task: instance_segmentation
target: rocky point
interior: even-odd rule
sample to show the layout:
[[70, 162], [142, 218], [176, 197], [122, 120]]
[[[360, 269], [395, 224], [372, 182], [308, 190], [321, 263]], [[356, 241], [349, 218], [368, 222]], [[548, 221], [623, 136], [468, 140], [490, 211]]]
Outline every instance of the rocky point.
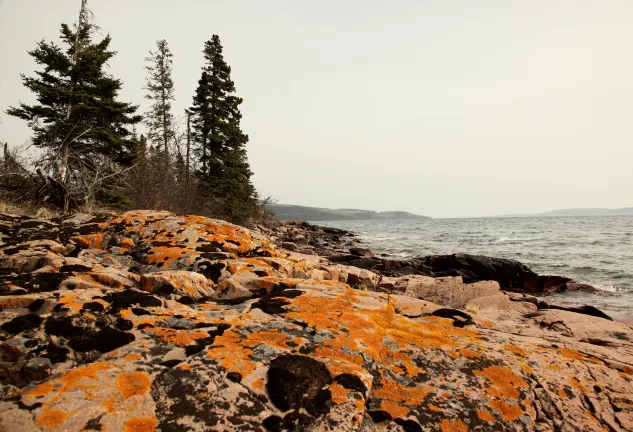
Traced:
[[[504, 281], [472, 279], [474, 264], [466, 258], [457, 258], [465, 267], [454, 274], [421, 273], [421, 267], [444, 269], [446, 262], [416, 262], [416, 271], [398, 274], [376, 271], [317, 256], [316, 239], [289, 228], [279, 246], [267, 233], [247, 229], [218, 220], [160, 212], [139, 211], [116, 215], [79, 215], [50, 221], [7, 215], [0, 216], [0, 429], [8, 431], [370, 431], [619, 431], [633, 430], [633, 328], [604, 317], [545, 307], [532, 297], [508, 291]], [[351, 253], [356, 261], [376, 260], [362, 248]], [[332, 230], [338, 241], [353, 245], [352, 237]]]

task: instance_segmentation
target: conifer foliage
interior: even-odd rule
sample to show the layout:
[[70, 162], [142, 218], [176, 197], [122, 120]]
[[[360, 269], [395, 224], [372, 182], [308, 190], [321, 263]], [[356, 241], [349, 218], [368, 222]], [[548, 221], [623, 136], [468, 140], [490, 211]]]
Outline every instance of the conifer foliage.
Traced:
[[133, 164], [138, 144], [132, 137], [129, 130], [131, 126], [141, 121], [141, 116], [136, 115], [137, 106], [119, 100], [118, 95], [122, 85], [121, 81], [107, 74], [103, 69], [115, 53], [108, 48], [111, 42], [110, 35], [94, 42], [95, 30], [84, 0], [82, 4], [79, 23], [73, 28], [63, 23], [61, 27], [61, 39], [64, 49], [53, 42], [40, 41], [35, 49], [29, 53], [42, 70], [36, 71], [34, 77], [22, 76], [23, 85], [36, 94], [38, 103], [31, 105], [22, 103], [7, 110], [8, 114], [26, 120], [33, 131], [32, 144], [45, 152], [38, 165], [48, 176], [68, 190], [81, 193], [84, 197], [88, 194], [98, 194], [104, 191], [85, 191], [86, 186], [96, 187], [94, 182], [90, 183], [86, 178], [95, 179], [101, 188], [104, 184], [99, 179], [108, 178], [109, 173]]
[[148, 128], [147, 139], [156, 147], [162, 149], [165, 154], [169, 154], [169, 149], [175, 140], [174, 121], [174, 116], [172, 112], [172, 102], [174, 98], [174, 83], [172, 78], [173, 56], [165, 39], [157, 41], [156, 51], [150, 51], [150, 55], [146, 59], [146, 70], [148, 74], [147, 83], [145, 87], [147, 99], [152, 101], [152, 106], [145, 116], [145, 122]]
[[235, 95], [236, 89], [230, 75], [232, 70], [223, 57], [223, 50], [219, 37], [213, 34], [213, 38], [205, 43], [203, 53], [205, 62], [190, 112], [192, 113], [193, 140], [195, 155], [198, 161], [196, 174], [199, 182], [200, 192], [206, 199], [214, 201], [216, 208], [220, 208], [224, 216], [232, 220], [238, 220], [247, 216], [256, 206], [257, 194], [250, 180], [252, 174], [247, 159], [245, 147], [249, 138], [240, 128], [241, 115], [239, 107], [243, 100]]

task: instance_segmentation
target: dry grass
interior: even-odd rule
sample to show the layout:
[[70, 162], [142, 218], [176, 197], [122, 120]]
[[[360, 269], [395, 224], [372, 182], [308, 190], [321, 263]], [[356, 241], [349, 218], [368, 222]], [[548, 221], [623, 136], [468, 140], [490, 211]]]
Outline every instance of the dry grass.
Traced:
[[2, 200], [0, 200], [0, 213], [41, 218], [44, 219], [51, 219], [62, 215], [57, 211], [46, 207], [36, 206], [32, 203], [27, 202], [18, 204]]

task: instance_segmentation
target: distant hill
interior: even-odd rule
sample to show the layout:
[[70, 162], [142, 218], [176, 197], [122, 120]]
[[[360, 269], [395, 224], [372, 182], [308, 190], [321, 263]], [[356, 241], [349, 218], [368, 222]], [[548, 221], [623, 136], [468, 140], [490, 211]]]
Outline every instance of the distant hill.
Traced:
[[557, 210], [535, 214], [515, 215], [506, 215], [501, 217], [545, 217], [574, 216], [633, 216], [633, 207], [626, 208], [615, 209], [601, 208], [590, 208], [568, 209]]
[[336, 220], [375, 220], [398, 219], [430, 219], [429, 217], [414, 214], [402, 211], [376, 212], [375, 211], [356, 209], [332, 209], [280, 204], [272, 204], [268, 206], [280, 220], [298, 220], [313, 221]]

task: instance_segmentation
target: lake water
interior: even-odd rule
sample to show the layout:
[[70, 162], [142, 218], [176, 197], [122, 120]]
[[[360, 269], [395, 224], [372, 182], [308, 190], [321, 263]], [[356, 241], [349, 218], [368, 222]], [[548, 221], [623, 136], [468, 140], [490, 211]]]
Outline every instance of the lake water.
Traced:
[[358, 221], [320, 221], [315, 224], [341, 228], [356, 232], [362, 244], [378, 254], [385, 254], [392, 258], [407, 258], [438, 254], [466, 253], [513, 259], [524, 263], [537, 273], [572, 277], [579, 282], [587, 283], [606, 291], [606, 295], [579, 293], [554, 295], [549, 297], [550, 302], [565, 305], [592, 304], [615, 317], [633, 311], [633, 216], [613, 216], [607, 217], [496, 218]]

